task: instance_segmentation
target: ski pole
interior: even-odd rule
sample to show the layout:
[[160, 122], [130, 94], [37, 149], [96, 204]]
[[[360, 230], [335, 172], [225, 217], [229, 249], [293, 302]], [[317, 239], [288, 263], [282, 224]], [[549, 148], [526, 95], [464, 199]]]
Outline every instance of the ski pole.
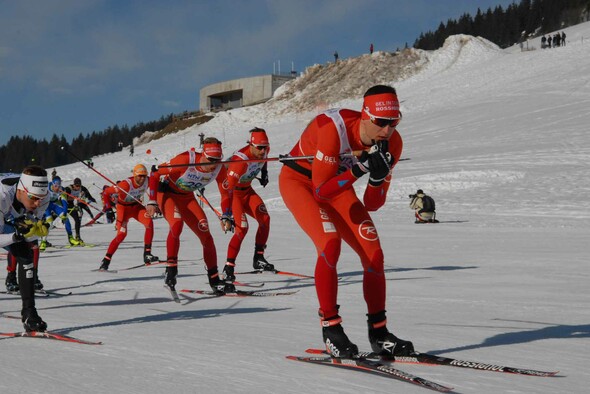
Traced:
[[[214, 212], [217, 216], [220, 221], [222, 221], [223, 214], [220, 212], [214, 207], [212, 205], [209, 201], [204, 195], [204, 189], [202, 189], [198, 191], [195, 191], [195, 193], [199, 198], [202, 202], [206, 203]], [[227, 232], [223, 227], [223, 223], [222, 225], [222, 230], [223, 228], [225, 232]], [[230, 217], [227, 219], [231, 221]], [[233, 224], [232, 227], [233, 229]]]
[[65, 190], [61, 191], [68, 196], [76, 200], [81, 203], [86, 205], [98, 211], [103, 211], [86, 201], [69, 193], [68, 194]]
[[[189, 167], [196, 166], [194, 167], [215, 165], [236, 163], [259, 162], [268, 162], [277, 161], [281, 162], [288, 161], [309, 160], [313, 160], [315, 156], [299, 156], [279, 155], [278, 157], [274, 157], [255, 159], [228, 160], [212, 162], [197, 163], [177, 164], [162, 165], [158, 167], [160, 168]], [[354, 152], [341, 154], [340, 157], [347, 157], [358, 156], [363, 151]]]
[[100, 176], [107, 181], [116, 187], [118, 190], [123, 192], [134, 200], [139, 204], [145, 207], [145, 205], [139, 200], [120, 187], [114, 182], [110, 179], [101, 173], [92, 166], [86, 163], [82, 160], [79, 157], [64, 146], [60, 148], [71, 155], [80, 162]]

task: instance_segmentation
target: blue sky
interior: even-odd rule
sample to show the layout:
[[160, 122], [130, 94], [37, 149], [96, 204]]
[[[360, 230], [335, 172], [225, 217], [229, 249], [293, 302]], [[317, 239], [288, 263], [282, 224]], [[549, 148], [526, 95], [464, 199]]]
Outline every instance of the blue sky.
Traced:
[[100, 131], [114, 124], [131, 126], [141, 121], [155, 120], [166, 114], [198, 109], [199, 89], [210, 84], [231, 79], [272, 73], [280, 63], [281, 71], [302, 71], [310, 65], [332, 61], [336, 49], [341, 59], [367, 53], [372, 42], [376, 50], [393, 51], [407, 44], [411, 46], [420, 33], [436, 29], [440, 22], [482, 9], [512, 4], [512, 0], [252, 0], [139, 1], [107, 0], [0, 0], [0, 144], [5, 144], [12, 135], [29, 135], [37, 139], [50, 139], [53, 134], [64, 135], [69, 142], [77, 135]]

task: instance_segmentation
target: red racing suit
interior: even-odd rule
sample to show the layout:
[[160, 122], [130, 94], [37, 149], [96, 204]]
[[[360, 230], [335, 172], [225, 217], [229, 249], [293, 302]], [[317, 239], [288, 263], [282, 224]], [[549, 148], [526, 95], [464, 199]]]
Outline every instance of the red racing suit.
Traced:
[[[230, 191], [231, 207], [231, 212], [235, 221], [235, 232], [228, 245], [227, 258], [228, 261], [234, 262], [240, 250], [241, 245], [248, 231], [248, 224], [247, 215], [252, 217], [258, 222], [258, 227], [255, 238], [255, 245], [265, 246], [269, 236], [270, 226], [270, 219], [265, 204], [252, 187], [251, 183], [267, 163], [264, 161], [258, 161], [240, 162], [240, 160], [251, 160], [256, 158], [250, 151], [250, 144], [234, 153], [230, 160], [237, 160], [230, 164], [227, 171], [228, 189]], [[268, 157], [269, 149], [266, 149], [264, 158]]]
[[[191, 150], [179, 154], [168, 162], [160, 164], [157, 170], [151, 172], [149, 180], [149, 204], [157, 203], [163, 215], [170, 227], [166, 245], [168, 266], [177, 266], [180, 236], [185, 222], [199, 239], [203, 247], [203, 257], [207, 269], [217, 268], [217, 254], [213, 238], [210, 232], [207, 217], [195, 197], [194, 192], [203, 188], [216, 179], [221, 196], [221, 206], [223, 211], [229, 211], [229, 198], [227, 187], [223, 185], [227, 176], [225, 167], [221, 164], [217, 165], [199, 166], [198, 163], [202, 154]], [[165, 167], [168, 165], [187, 165], [179, 167]]]
[[[386, 286], [383, 266], [384, 258], [378, 234], [369, 212], [378, 210], [385, 202], [391, 179], [391, 172], [379, 186], [367, 185], [361, 202], [352, 186], [357, 179], [350, 169], [358, 162], [351, 152], [369, 149], [360, 140], [360, 112], [344, 109], [335, 109], [318, 115], [306, 128], [291, 152], [291, 156], [314, 156], [312, 161], [285, 162], [279, 177], [280, 192], [288, 209], [292, 212], [298, 224], [314, 243], [318, 255], [315, 271], [315, 282], [321, 313], [327, 317], [338, 315], [337, 298], [338, 278], [336, 269], [343, 239], [359, 255], [363, 269], [363, 294], [370, 314], [385, 310]], [[389, 139], [389, 151], [394, 158], [393, 167], [399, 159], [403, 146], [400, 134], [395, 130]]]
[[144, 245], [146, 245], [146, 251], [150, 252], [154, 233], [153, 219], [147, 213], [144, 205], [141, 204], [148, 185], [147, 179], [141, 186], [136, 184], [133, 176], [117, 183], [117, 186], [111, 186], [105, 189], [103, 193], [103, 201], [105, 204], [105, 210], [111, 207], [112, 196], [116, 195], [117, 200], [116, 207], [117, 214], [116, 227], [117, 234], [110, 244], [107, 251], [107, 256], [112, 256], [126, 237], [128, 223], [131, 217], [145, 226]]

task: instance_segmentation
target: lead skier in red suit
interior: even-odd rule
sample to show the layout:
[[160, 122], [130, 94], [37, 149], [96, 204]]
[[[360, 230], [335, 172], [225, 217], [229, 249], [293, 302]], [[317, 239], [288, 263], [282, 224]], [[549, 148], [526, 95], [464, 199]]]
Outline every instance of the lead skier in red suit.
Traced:
[[[221, 197], [221, 207], [224, 212], [229, 210], [229, 199], [227, 188], [222, 185], [226, 179], [226, 170], [223, 164], [209, 164], [219, 162], [223, 158], [221, 142], [214, 137], [204, 139], [202, 153], [191, 150], [181, 153], [168, 162], [160, 164], [157, 168], [153, 168], [149, 180], [149, 200], [146, 207], [148, 214], [153, 217], [160, 209], [170, 228], [166, 243], [167, 251], [167, 263], [165, 285], [175, 291], [176, 279], [178, 271], [178, 253], [180, 245], [180, 236], [185, 222], [199, 239], [203, 248], [203, 256], [206, 267], [210, 285], [215, 292], [221, 293], [234, 290], [233, 285], [228, 285], [219, 277], [215, 244], [209, 229], [209, 225], [206, 215], [196, 199], [194, 192], [202, 189], [214, 180], [217, 182]], [[231, 220], [222, 217], [222, 227], [231, 229]]]
[[231, 282], [235, 280], [234, 268], [236, 259], [249, 228], [247, 215], [252, 217], [259, 223], [255, 238], [255, 250], [253, 260], [253, 268], [259, 270], [274, 271], [274, 266], [265, 259], [264, 252], [269, 235], [270, 227], [270, 217], [263, 201], [252, 187], [252, 182], [260, 172], [260, 184], [264, 187], [269, 183], [268, 177], [267, 164], [264, 160], [255, 162], [256, 159], [267, 159], [270, 147], [266, 130], [259, 128], [255, 128], [250, 131], [250, 136], [248, 144], [233, 154], [227, 173], [228, 177], [227, 182], [231, 200], [231, 213], [235, 221], [235, 232], [228, 246], [226, 264], [224, 268], [225, 280]]
[[[365, 93], [361, 112], [345, 109], [333, 109], [319, 115], [311, 121], [290, 153], [291, 156], [314, 156], [312, 161], [285, 161], [279, 177], [279, 188], [285, 203], [302, 229], [313, 241], [318, 254], [315, 271], [315, 281], [319, 304], [319, 310], [324, 342], [329, 353], [336, 357], [349, 357], [358, 353], [358, 347], [349, 340], [343, 329], [337, 300], [338, 284], [337, 265], [343, 240], [359, 255], [363, 270], [363, 293], [367, 308], [369, 340], [374, 351], [386, 356], [406, 355], [414, 351], [412, 343], [398, 338], [388, 331], [385, 306], [386, 296], [386, 284], [384, 272], [384, 257], [378, 234], [370, 214], [384, 205], [391, 180], [391, 170], [400, 158], [403, 146], [401, 137], [396, 128], [402, 117], [395, 88], [378, 84]], [[369, 179], [362, 201], [357, 197], [353, 184], [367, 174]], [[364, 151], [359, 159], [354, 155], [354, 151]]]

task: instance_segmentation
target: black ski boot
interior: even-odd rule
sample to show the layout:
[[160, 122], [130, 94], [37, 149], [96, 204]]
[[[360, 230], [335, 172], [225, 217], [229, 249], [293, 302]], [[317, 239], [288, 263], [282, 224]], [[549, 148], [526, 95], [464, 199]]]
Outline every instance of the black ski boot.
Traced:
[[17, 283], [16, 271], [12, 272], [8, 272], [6, 278], [5, 283], [7, 292], [10, 293], [18, 293], [20, 290], [18, 282]]
[[[223, 273], [224, 277], [224, 281], [229, 283], [233, 283], [236, 279], [234, 271], [235, 267], [235, 263], [235, 259], [228, 259], [224, 267]], [[228, 261], [230, 260], [234, 260], [234, 261]]]
[[34, 331], [38, 331], [42, 332], [47, 330], [47, 325], [41, 318], [34, 307], [28, 308], [23, 310], [21, 314], [22, 316], [22, 320], [25, 331], [30, 332]]
[[148, 252], [146, 254], [145, 252], [143, 257], [144, 259], [144, 263], [147, 265], [149, 265], [154, 262], [158, 262], [160, 261], [158, 256], [155, 256]]
[[105, 256], [105, 258], [103, 258], [101, 265], [99, 268], [100, 271], [107, 271], [109, 267], [111, 260], [108, 256]]
[[358, 347], [350, 341], [345, 333], [341, 324], [342, 320], [337, 314], [336, 316], [326, 319], [321, 319], [323, 339], [327, 351], [332, 357], [347, 358], [351, 358], [358, 354]]
[[41, 281], [40, 281], [38, 277], [35, 278], [34, 288], [35, 292], [39, 292], [43, 290], [44, 286]]
[[220, 279], [219, 274], [217, 268], [213, 268], [215, 269], [208, 270], [209, 283], [213, 291], [217, 295], [223, 295], [229, 293], [236, 292], [235, 286], [231, 283], [227, 283], [226, 281]]
[[386, 321], [385, 311], [374, 314], [368, 314], [368, 335], [372, 350], [382, 356], [389, 358], [393, 358], [396, 356], [409, 356], [414, 352], [414, 348], [412, 342], [397, 338], [396, 336], [389, 332], [386, 326], [387, 320]]
[[255, 252], [253, 258], [253, 268], [257, 270], [270, 271], [275, 271], [274, 265], [268, 262], [264, 257], [264, 250], [266, 247], [266, 245], [255, 245]]
[[172, 266], [167, 266], [166, 269], [165, 286], [167, 286], [170, 290], [175, 291], [175, 286], [177, 282], [176, 280], [177, 272], [178, 274], [178, 269], [176, 265]]

